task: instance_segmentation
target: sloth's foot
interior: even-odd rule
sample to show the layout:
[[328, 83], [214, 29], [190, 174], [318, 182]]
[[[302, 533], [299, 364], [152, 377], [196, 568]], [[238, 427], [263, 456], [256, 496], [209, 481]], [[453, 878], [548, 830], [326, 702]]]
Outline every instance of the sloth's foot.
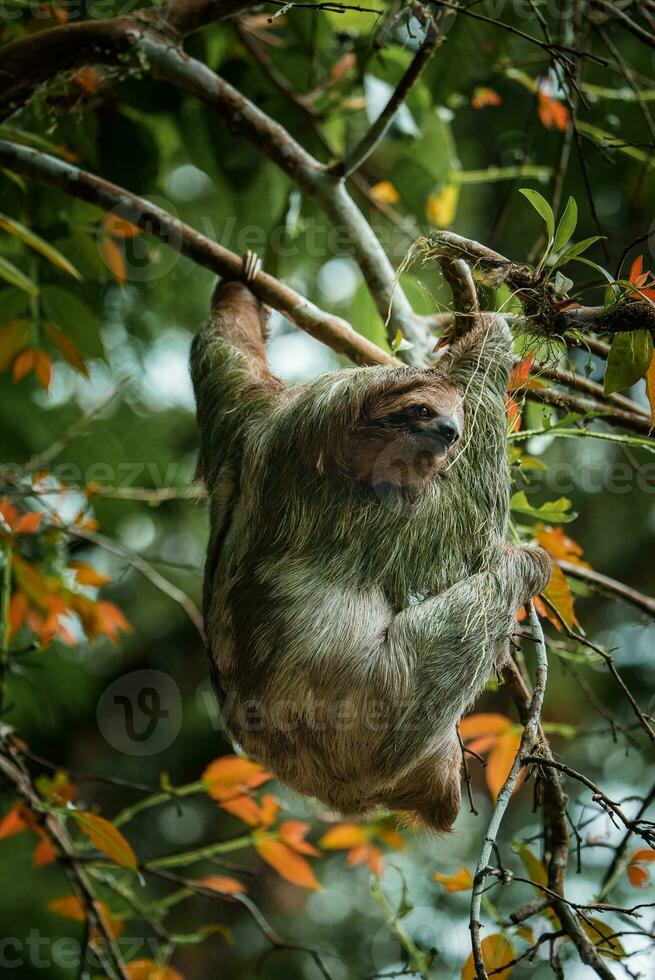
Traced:
[[257, 253], [250, 250], [247, 250], [242, 259], [244, 280], [248, 283], [252, 282], [256, 279], [262, 267], [262, 263]]

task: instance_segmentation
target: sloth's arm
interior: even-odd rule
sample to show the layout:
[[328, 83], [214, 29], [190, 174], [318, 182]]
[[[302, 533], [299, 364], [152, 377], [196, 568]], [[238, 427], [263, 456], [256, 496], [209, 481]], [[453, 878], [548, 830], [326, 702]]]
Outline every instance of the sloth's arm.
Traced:
[[238, 449], [245, 430], [251, 420], [269, 408], [282, 383], [268, 371], [265, 348], [266, 311], [244, 282], [224, 281], [219, 284], [213, 295], [209, 319], [196, 335], [191, 348], [191, 373], [195, 393], [200, 440], [199, 471], [205, 480], [210, 480], [230, 450]]
[[512, 335], [503, 316], [496, 314], [483, 314], [479, 325], [446, 348], [435, 366], [435, 371], [444, 373], [451, 379], [464, 386], [473, 394], [481, 394], [485, 391], [505, 395], [510, 370], [512, 366]]
[[511, 635], [518, 610], [527, 600], [545, 587], [550, 575], [550, 562], [546, 553], [538, 549], [509, 547], [495, 568], [472, 576], [459, 582], [440, 595], [405, 609], [396, 616], [389, 630], [388, 639], [392, 649], [413, 659], [418, 688], [443, 708], [444, 719], [458, 717], [483, 686], [492, 671], [496, 661], [499, 645]]

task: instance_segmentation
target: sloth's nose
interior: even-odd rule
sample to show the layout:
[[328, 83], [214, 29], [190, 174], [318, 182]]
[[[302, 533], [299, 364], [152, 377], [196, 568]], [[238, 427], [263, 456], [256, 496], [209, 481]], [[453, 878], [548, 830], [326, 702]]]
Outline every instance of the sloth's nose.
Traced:
[[458, 441], [460, 434], [457, 424], [452, 418], [443, 417], [435, 420], [433, 424], [433, 431], [443, 439], [449, 447]]

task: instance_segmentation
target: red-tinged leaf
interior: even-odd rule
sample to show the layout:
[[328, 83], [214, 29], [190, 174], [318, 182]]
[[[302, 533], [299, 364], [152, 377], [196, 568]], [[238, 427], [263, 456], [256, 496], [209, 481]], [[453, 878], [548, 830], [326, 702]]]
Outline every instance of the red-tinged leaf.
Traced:
[[347, 855], [346, 862], [347, 866], [352, 867], [365, 862], [376, 877], [380, 877], [384, 870], [384, 860], [382, 852], [375, 844], [365, 843], [352, 848]]
[[89, 376], [88, 368], [82, 356], [74, 342], [68, 335], [53, 324], [46, 322], [44, 325], [44, 331], [53, 345], [62, 357], [72, 368], [85, 377]]
[[[575, 613], [573, 597], [564, 572], [558, 565], [553, 564], [551, 578], [543, 593], [551, 602], [565, 623], [571, 628], [577, 627], [578, 623]], [[546, 616], [559, 631], [562, 627], [558, 619], [546, 607]]]
[[21, 515], [18, 519], [14, 527], [15, 532], [19, 534], [34, 534], [38, 532], [43, 516], [43, 512], [29, 512]]
[[81, 585], [95, 587], [102, 587], [112, 581], [110, 577], [96, 570], [93, 566], [86, 562], [80, 561], [73, 561], [69, 563], [69, 567], [75, 571], [75, 579]]
[[33, 826], [26, 818], [25, 813], [25, 809], [22, 804], [18, 804], [9, 811], [0, 821], [0, 840], [11, 837]]
[[196, 884], [223, 894], [231, 895], [240, 893], [244, 893], [248, 890], [245, 885], [237, 879], [227, 876], [216, 876], [209, 876], [194, 880]]
[[530, 353], [512, 368], [508, 383], [508, 391], [512, 391], [521, 388], [525, 387], [529, 380], [530, 374], [535, 358], [535, 353]]
[[331, 850], [349, 849], [367, 842], [367, 835], [364, 828], [360, 824], [352, 823], [342, 823], [331, 828], [320, 838], [319, 843], [320, 847]]
[[104, 74], [97, 67], [87, 66], [79, 69], [73, 72], [71, 77], [74, 84], [84, 91], [90, 94], [96, 94], [98, 90]]
[[234, 755], [229, 755], [217, 759], [208, 765], [202, 776], [202, 781], [209, 796], [219, 801], [227, 800], [248, 789], [253, 789], [273, 778], [262, 766], [243, 757]]
[[132, 223], [112, 212], [107, 213], [103, 221], [104, 230], [110, 235], [115, 238], [122, 239], [131, 239], [141, 234], [141, 229]]
[[335, 85], [341, 82], [345, 76], [355, 68], [357, 63], [356, 54], [349, 52], [339, 58], [331, 67], [329, 71], [331, 82]]
[[129, 980], [184, 980], [183, 975], [171, 966], [162, 966], [149, 959], [134, 960], [124, 968]]
[[[506, 965], [514, 960], [515, 956], [514, 950], [510, 942], [501, 933], [486, 936], [482, 941], [481, 946], [483, 961], [488, 974], [493, 973], [494, 980], [505, 980], [511, 975], [511, 968], [503, 969]], [[476, 980], [477, 975], [473, 958], [473, 954], [470, 954], [462, 970], [461, 980]]]
[[433, 873], [433, 879], [443, 886], [448, 893], [471, 890], [473, 883], [473, 879], [471, 874], [467, 868], [463, 867], [458, 871], [451, 875], [444, 875], [437, 872]]
[[520, 745], [520, 734], [509, 732], [498, 736], [496, 744], [489, 754], [485, 771], [486, 782], [495, 801], [503, 786], [512, 767]]
[[643, 254], [637, 257], [632, 263], [629, 278], [629, 282], [634, 285], [638, 284], [638, 280], [642, 277], [643, 271], [643, 263], [644, 259]]
[[4, 497], [0, 502], [0, 515], [9, 527], [12, 531], [19, 515], [19, 510], [10, 503], [7, 497]]
[[124, 253], [121, 247], [117, 245], [113, 238], [106, 236], [101, 239], [100, 249], [102, 257], [105, 264], [112, 275], [119, 285], [124, 286], [127, 281], [127, 270]]
[[28, 610], [28, 605], [27, 598], [23, 592], [15, 591], [11, 596], [9, 606], [8, 615], [9, 637], [12, 640], [25, 621]]
[[459, 726], [460, 733], [462, 740], [466, 741], [477, 736], [502, 734], [512, 727], [513, 723], [510, 719], [503, 715], [490, 713], [481, 713], [467, 716], [460, 721]]
[[29, 323], [24, 320], [19, 320], [9, 323], [0, 330], [0, 371], [6, 371], [14, 361], [16, 357], [29, 343], [31, 332]]
[[34, 369], [35, 363], [35, 350], [31, 348], [25, 348], [16, 358], [13, 363], [12, 370], [12, 379], [14, 383], [19, 383], [29, 373]]
[[649, 866], [655, 861], [655, 850], [651, 849], [641, 849], [632, 854], [627, 869], [627, 876], [630, 884], [635, 888], [642, 888], [646, 887], [650, 884], [651, 874], [655, 869]]
[[535, 526], [535, 537], [540, 546], [556, 559], [563, 559], [586, 568], [592, 567], [582, 559], [583, 551], [582, 547], [567, 534], [561, 526], [549, 528], [540, 523]]
[[53, 846], [47, 837], [43, 837], [39, 842], [33, 852], [32, 859], [32, 863], [34, 867], [44, 867], [54, 862], [57, 856]]
[[278, 836], [281, 841], [286, 844], [298, 853], [302, 853], [312, 856], [319, 856], [319, 850], [304, 839], [310, 829], [310, 824], [301, 821], [291, 820], [283, 822], [278, 829]]
[[506, 400], [508, 423], [508, 429], [510, 433], [519, 431], [521, 426], [521, 407], [512, 396], [507, 396]]
[[277, 840], [261, 840], [254, 844], [259, 855], [286, 880], [299, 886], [319, 891], [320, 886], [308, 861], [285, 844]]
[[88, 836], [95, 847], [118, 865], [136, 871], [138, 863], [136, 856], [131, 846], [119, 830], [111, 822], [96, 814], [75, 810], [72, 815], [82, 832]]
[[44, 350], [38, 349], [34, 353], [34, 373], [39, 383], [44, 390], [49, 390], [52, 377], [52, 372], [53, 368], [52, 361], [48, 355]]

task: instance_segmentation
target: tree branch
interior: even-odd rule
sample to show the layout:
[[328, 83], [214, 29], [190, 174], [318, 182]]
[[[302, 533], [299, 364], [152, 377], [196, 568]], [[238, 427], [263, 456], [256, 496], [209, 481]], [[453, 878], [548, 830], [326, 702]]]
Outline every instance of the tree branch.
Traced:
[[615, 598], [621, 598], [647, 613], [655, 618], [655, 599], [640, 592], [614, 579], [593, 570], [559, 558], [557, 563], [567, 575], [584, 582], [601, 592], [606, 593]]

